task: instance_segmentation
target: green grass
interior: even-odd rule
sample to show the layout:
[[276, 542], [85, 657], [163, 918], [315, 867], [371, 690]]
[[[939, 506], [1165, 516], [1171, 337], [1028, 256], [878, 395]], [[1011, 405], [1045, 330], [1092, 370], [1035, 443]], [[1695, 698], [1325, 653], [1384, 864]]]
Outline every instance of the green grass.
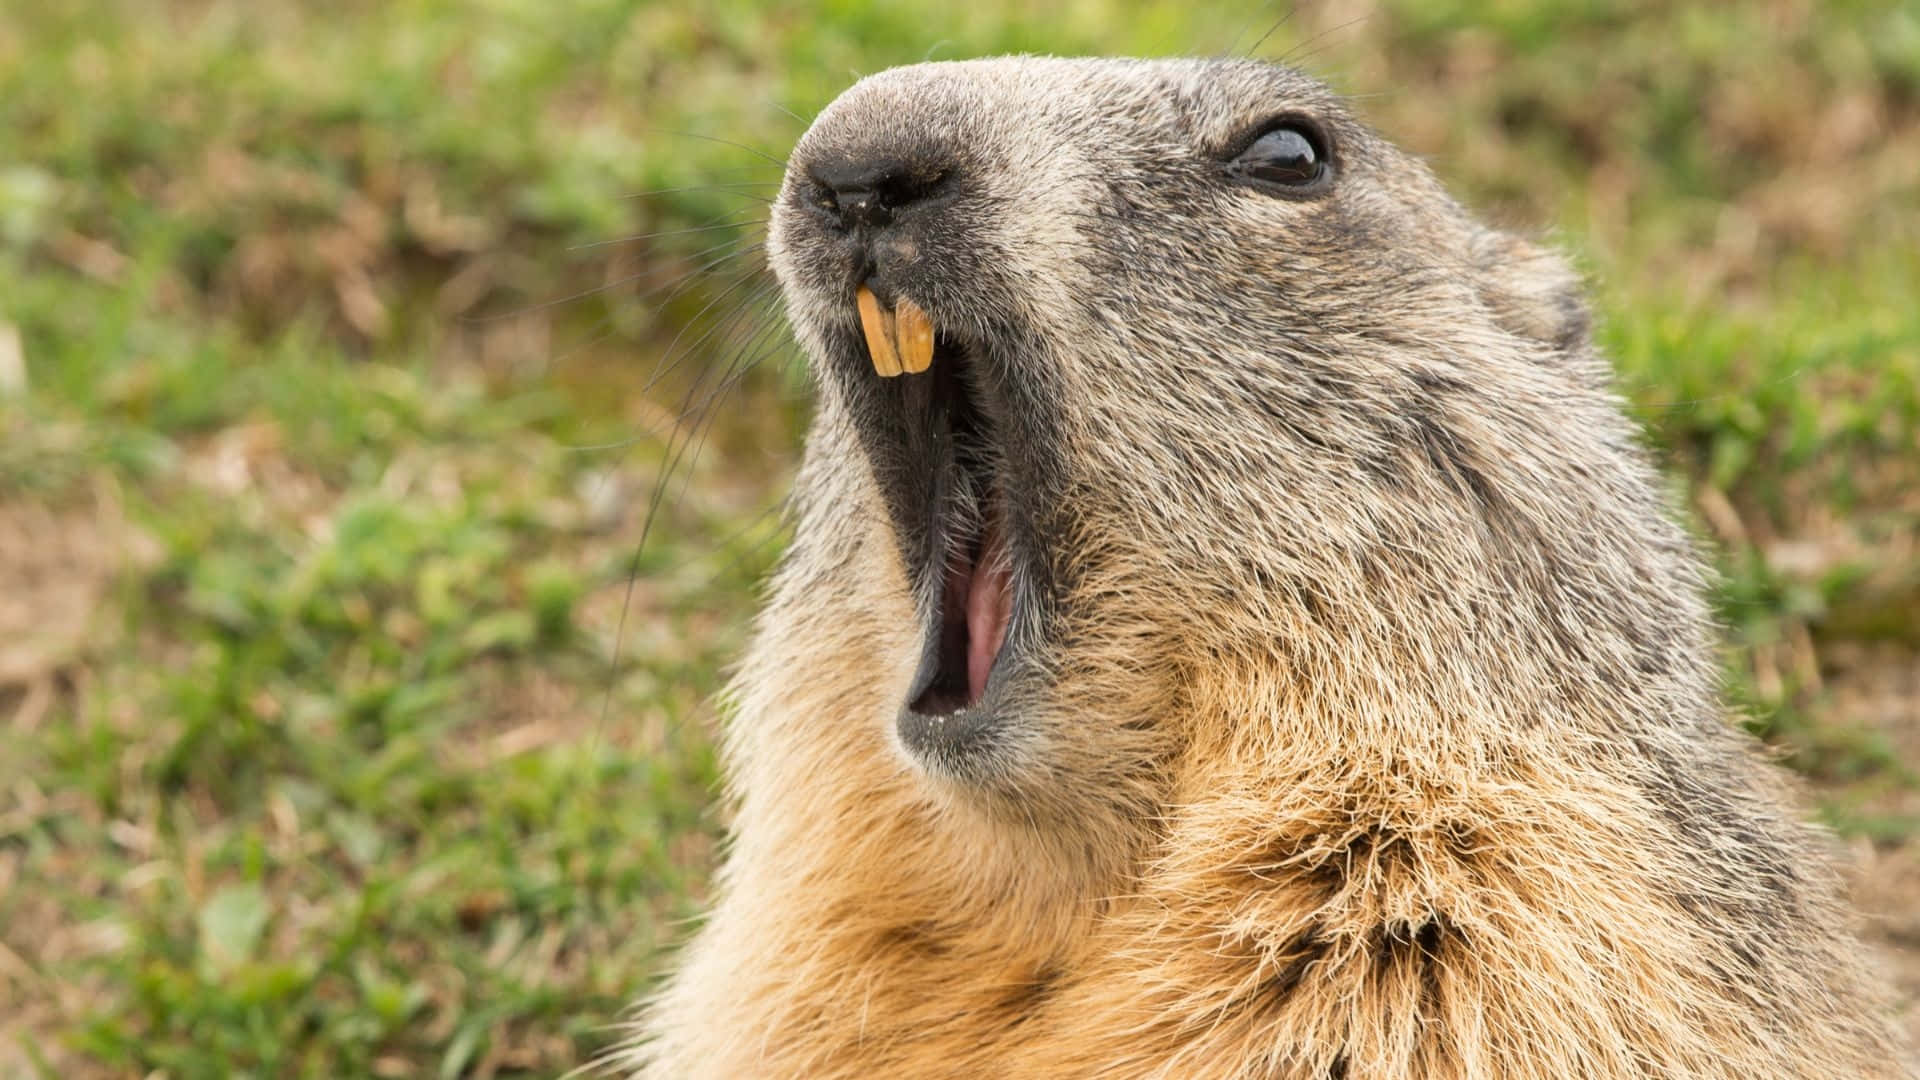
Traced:
[[[1245, 49], [1279, 17], [1231, 5], [1075, 3], [1039, 20], [1012, 3], [793, 6], [422, 0], [320, 9], [292, 3], [86, 1], [0, 9], [0, 1076], [555, 1075], [599, 1051], [699, 902], [716, 837], [710, 705], [780, 544], [776, 507], [807, 412], [804, 377], [776, 350], [710, 410], [712, 380], [771, 339], [723, 293], [753, 262], [754, 223], [800, 121], [860, 73], [903, 62], [1013, 50], [1172, 53]], [[1851, 705], [1859, 678], [1920, 657], [1920, 168], [1920, 12], [1891, 2], [1815, 12], [1624, 3], [1396, 3], [1360, 25], [1308, 5], [1277, 26], [1261, 54], [1302, 56], [1497, 221], [1556, 234], [1596, 279], [1604, 343], [1703, 537], [1721, 553], [1730, 684], [1761, 730], [1813, 777], [1835, 822], [1886, 847], [1908, 843], [1916, 731]], [[7, 330], [19, 333], [25, 387], [7, 380]], [[643, 548], [640, 534], [661, 476], [675, 477]]]

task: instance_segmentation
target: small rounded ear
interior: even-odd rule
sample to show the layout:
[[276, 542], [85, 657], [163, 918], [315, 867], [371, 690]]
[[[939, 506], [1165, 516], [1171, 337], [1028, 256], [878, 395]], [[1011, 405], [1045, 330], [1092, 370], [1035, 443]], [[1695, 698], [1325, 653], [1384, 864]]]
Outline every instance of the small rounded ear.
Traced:
[[1514, 236], [1489, 229], [1477, 233], [1470, 249], [1482, 298], [1501, 327], [1512, 333], [1541, 342], [1562, 353], [1577, 354], [1587, 350], [1592, 321], [1584, 297], [1583, 282], [1559, 255]]

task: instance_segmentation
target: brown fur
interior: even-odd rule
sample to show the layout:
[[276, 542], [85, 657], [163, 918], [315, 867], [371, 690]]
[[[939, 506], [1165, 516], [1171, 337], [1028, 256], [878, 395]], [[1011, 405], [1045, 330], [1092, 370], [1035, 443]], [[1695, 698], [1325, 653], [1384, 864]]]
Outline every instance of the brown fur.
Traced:
[[[1799, 821], [1787, 782], [1724, 717], [1698, 563], [1590, 345], [1577, 281], [1553, 255], [1473, 223], [1418, 164], [1366, 130], [1317, 82], [1265, 64], [1007, 59], [898, 69], [864, 80], [824, 112], [796, 151], [771, 233], [772, 262], [822, 387], [796, 495], [797, 532], [734, 690], [724, 747], [735, 819], [713, 913], [650, 1008], [624, 1063], [646, 1077], [1274, 1077], [1278, 1078], [1887, 1077], [1902, 1075], [1840, 902], [1825, 835]], [[991, 343], [983, 370], [1028, 441], [1006, 460], [1021, 535], [1042, 538], [1029, 585], [1039, 628], [1017, 644], [1033, 662], [984, 766], [915, 754], [896, 732], [923, 625], [868, 442], [875, 378], [859, 350], [846, 271], [802, 211], [808, 167], [837, 154], [940, 156], [959, 178], [955, 204], [882, 262], [939, 324]], [[1284, 113], [1310, 115], [1333, 135], [1337, 173], [1326, 197], [1291, 201], [1217, 179], [1235, 134]]]

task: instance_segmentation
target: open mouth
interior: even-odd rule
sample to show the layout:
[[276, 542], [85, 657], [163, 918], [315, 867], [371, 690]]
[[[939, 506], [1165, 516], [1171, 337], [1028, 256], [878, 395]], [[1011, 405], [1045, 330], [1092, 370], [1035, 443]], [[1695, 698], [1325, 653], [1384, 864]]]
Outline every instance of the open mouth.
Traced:
[[907, 713], [923, 719], [945, 718], [975, 708], [986, 695], [1013, 622], [1014, 564], [1008, 533], [1006, 474], [991, 409], [986, 408], [975, 350], [960, 340], [935, 332], [926, 314], [905, 298], [888, 312], [864, 286], [857, 298], [872, 361], [882, 378], [904, 375], [901, 400], [914, 430], [925, 434], [924, 558], [915, 577], [927, 625], [920, 665], [908, 694]]
[[[934, 549], [946, 548], [930, 635], [908, 707], [914, 712], [931, 716], [950, 714], [975, 705], [984, 694], [991, 671], [1003, 648], [1012, 611], [1012, 565], [1006, 545], [1000, 494], [991, 487], [990, 475], [967, 459], [965, 426], [955, 424], [956, 465], [963, 475], [957, 487], [969, 490], [935, 503]], [[956, 410], [956, 419], [964, 418], [964, 411]]]

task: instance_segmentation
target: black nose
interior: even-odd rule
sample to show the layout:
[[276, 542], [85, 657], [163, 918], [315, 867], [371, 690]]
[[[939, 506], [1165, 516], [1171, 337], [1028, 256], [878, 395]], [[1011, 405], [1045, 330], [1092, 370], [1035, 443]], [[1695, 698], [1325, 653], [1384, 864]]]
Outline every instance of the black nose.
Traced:
[[946, 169], [900, 160], [844, 159], [814, 165], [808, 170], [811, 178], [822, 190], [826, 207], [843, 229], [876, 228], [891, 224], [896, 213], [933, 196], [948, 178]]

